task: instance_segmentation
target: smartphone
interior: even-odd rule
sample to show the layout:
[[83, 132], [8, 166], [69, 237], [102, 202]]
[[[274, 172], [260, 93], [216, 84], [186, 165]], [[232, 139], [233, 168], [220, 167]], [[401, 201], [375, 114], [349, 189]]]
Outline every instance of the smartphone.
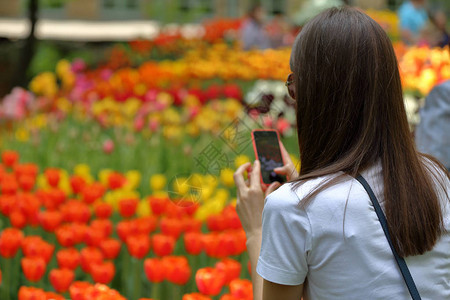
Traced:
[[279, 135], [276, 130], [262, 130], [258, 129], [251, 132], [253, 145], [256, 158], [260, 161], [261, 167], [261, 180], [262, 184], [269, 185], [273, 182], [277, 181], [281, 183], [286, 182], [286, 177], [281, 175], [277, 174], [273, 171], [275, 168], [282, 167], [284, 164], [280, 148], [280, 144]]

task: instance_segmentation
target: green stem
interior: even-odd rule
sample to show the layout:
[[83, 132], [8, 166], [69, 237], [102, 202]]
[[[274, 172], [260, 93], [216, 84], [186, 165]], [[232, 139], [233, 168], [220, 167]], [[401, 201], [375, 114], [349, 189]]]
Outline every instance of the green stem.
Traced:
[[181, 286], [175, 284], [171, 284], [171, 291], [172, 297], [169, 299], [176, 300], [180, 300], [182, 299]]
[[151, 298], [155, 300], [160, 299], [161, 299], [161, 283], [152, 283], [151, 288]]
[[3, 258], [4, 262], [4, 267], [3, 271], [4, 273], [3, 280], [2, 284], [5, 298], [5, 300], [10, 300], [10, 296], [11, 274], [11, 260], [13, 259]]
[[133, 293], [133, 300], [138, 300], [141, 294], [141, 279], [140, 264], [140, 260], [138, 259], [133, 258], [132, 260], [133, 264], [133, 286], [134, 284]]

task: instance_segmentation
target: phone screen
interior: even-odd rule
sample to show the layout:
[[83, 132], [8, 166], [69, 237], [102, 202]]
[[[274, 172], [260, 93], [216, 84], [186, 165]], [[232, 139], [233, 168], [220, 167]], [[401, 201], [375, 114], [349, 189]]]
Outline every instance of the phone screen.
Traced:
[[283, 167], [283, 161], [279, 144], [278, 136], [276, 131], [254, 131], [252, 132], [254, 140], [255, 148], [257, 156], [260, 161], [261, 165], [261, 174], [263, 183], [268, 184], [277, 181], [281, 183], [286, 182], [286, 177], [276, 174], [273, 170], [278, 167]]

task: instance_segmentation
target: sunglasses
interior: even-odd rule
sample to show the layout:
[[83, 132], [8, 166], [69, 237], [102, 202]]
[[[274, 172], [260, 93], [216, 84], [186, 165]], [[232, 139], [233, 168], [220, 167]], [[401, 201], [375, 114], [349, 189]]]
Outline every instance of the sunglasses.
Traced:
[[294, 82], [294, 74], [292, 73], [290, 73], [287, 78], [286, 82], [285, 83], [286, 88], [287, 86], [288, 93], [291, 98], [295, 100], [295, 88], [293, 84]]

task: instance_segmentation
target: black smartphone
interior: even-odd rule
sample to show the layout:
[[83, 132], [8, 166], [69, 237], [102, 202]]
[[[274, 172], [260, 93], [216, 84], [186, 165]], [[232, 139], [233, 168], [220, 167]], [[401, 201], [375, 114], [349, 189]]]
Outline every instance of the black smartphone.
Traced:
[[284, 165], [280, 147], [279, 136], [278, 132], [275, 130], [262, 130], [258, 129], [251, 132], [255, 156], [260, 162], [261, 166], [261, 184], [269, 185], [273, 182], [277, 181], [281, 183], [286, 182], [286, 177], [281, 175], [276, 174], [273, 170]]

